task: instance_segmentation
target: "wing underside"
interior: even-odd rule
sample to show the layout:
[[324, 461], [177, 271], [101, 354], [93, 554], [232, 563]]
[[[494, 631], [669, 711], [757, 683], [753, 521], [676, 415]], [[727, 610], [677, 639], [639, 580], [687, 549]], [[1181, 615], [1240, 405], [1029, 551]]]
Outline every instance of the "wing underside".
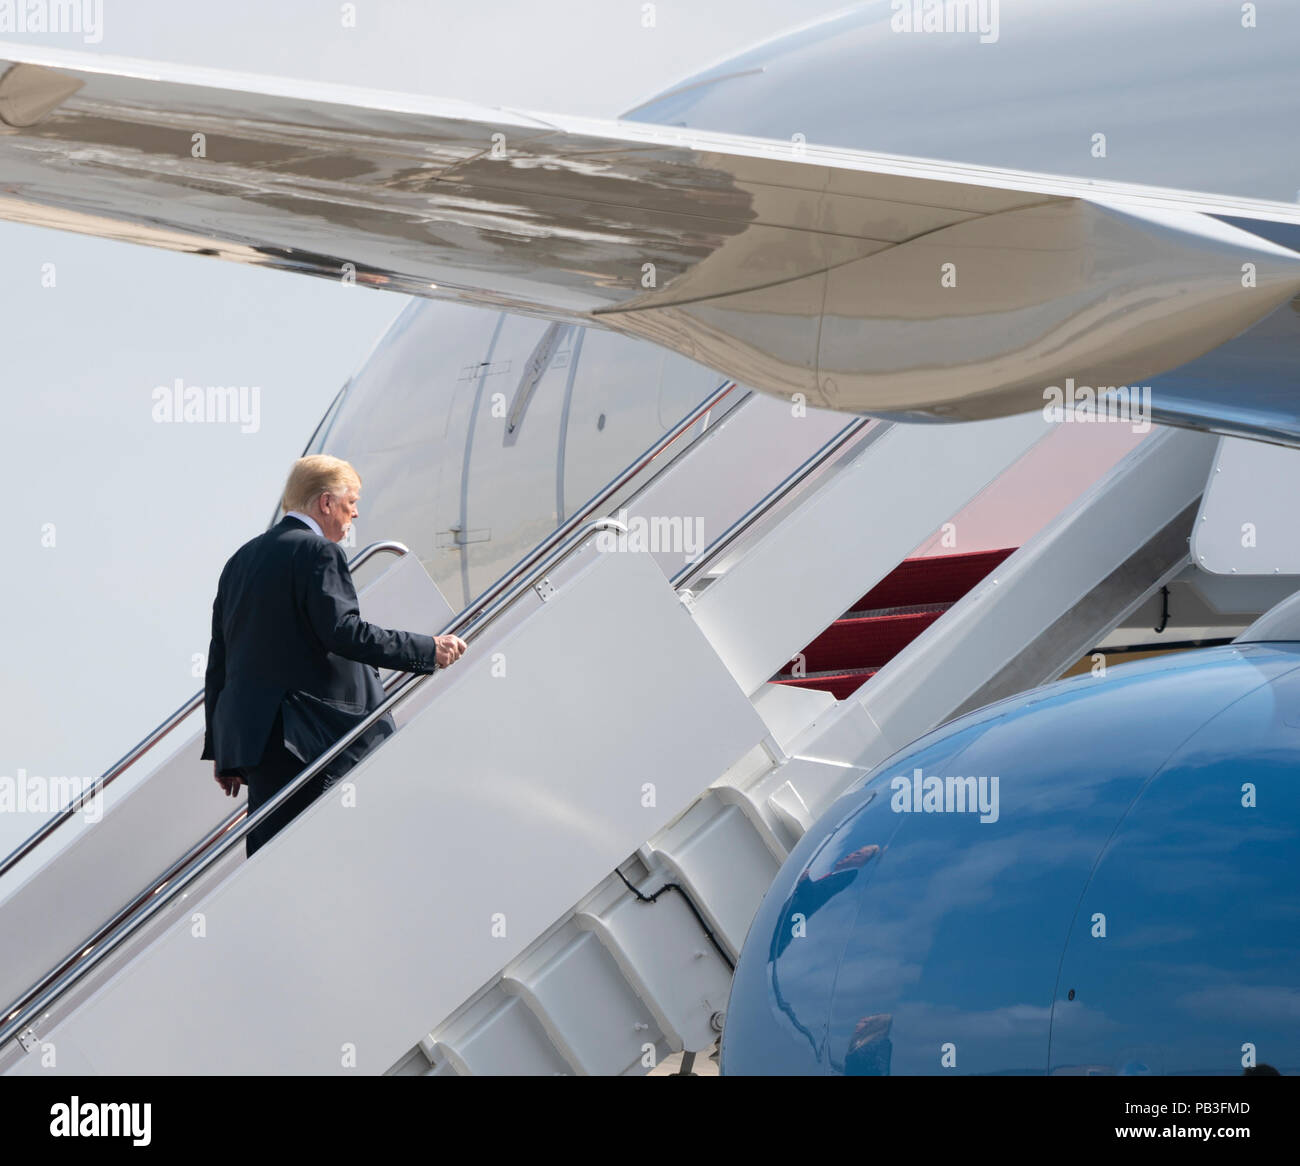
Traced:
[[[736, 136], [487, 108], [446, 101], [0, 44], [0, 218], [280, 268], [347, 282], [602, 326], [657, 342], [768, 392], [802, 397], [814, 406], [927, 419], [967, 420], [1042, 408], [1049, 385], [1136, 385], [1205, 356], [1270, 316], [1300, 292], [1300, 255], [1265, 236], [1300, 225], [1300, 208], [1291, 205], [996, 170]], [[1211, 408], [1189, 424], [1218, 424]], [[1233, 408], [1241, 415], [1245, 389], [1238, 383]]]

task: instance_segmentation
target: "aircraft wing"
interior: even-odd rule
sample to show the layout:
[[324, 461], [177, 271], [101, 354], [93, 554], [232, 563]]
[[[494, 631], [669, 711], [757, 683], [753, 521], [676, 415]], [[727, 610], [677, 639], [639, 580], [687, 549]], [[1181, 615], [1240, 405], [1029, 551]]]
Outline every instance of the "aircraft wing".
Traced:
[[968, 420], [1042, 408], [1048, 385], [1133, 385], [1192, 361], [1249, 329], [1300, 293], [1300, 254], [1274, 241], [1300, 229], [1300, 206], [1024, 173], [636, 123], [528, 113], [435, 99], [0, 43], [0, 218], [215, 256], [359, 284], [578, 321], [653, 340], [769, 393], [802, 395], [810, 405], [924, 419]]

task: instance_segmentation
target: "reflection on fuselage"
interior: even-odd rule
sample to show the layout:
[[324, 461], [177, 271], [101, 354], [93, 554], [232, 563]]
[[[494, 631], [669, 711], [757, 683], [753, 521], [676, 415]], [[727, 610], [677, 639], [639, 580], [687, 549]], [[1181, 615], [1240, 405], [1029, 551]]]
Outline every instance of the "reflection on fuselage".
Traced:
[[1293, 62], [1300, 39], [1300, 4], [1270, 4], [1267, 27], [1248, 27], [1241, 6], [1214, 0], [1003, 0], [980, 8], [997, 10], [996, 40], [982, 41], [978, 31], [926, 32], [897, 28], [891, 0], [876, 0], [830, 20], [757, 46], [675, 86], [626, 115], [625, 120], [790, 140], [968, 164], [1292, 202], [1300, 185], [1300, 169], [1294, 151], [1278, 147], [1292, 140], [1300, 106], [1300, 73]]
[[453, 607], [465, 606], [708, 395], [722, 380], [716, 373], [656, 346], [601, 331], [438, 302], [412, 301], [348, 387], [331, 420], [316, 437], [312, 447], [351, 460], [363, 476], [364, 498], [357, 540], [398, 539], [415, 551]]

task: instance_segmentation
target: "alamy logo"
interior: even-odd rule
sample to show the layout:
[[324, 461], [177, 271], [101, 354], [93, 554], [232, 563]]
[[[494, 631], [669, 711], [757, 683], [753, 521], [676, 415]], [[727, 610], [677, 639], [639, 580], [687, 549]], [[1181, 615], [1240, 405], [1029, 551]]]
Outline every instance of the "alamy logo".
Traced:
[[626, 527], [626, 531], [603, 530], [597, 533], [595, 541], [597, 551], [672, 552], [686, 554], [688, 562], [694, 560], [704, 549], [703, 516], [636, 516], [629, 519], [626, 509], [621, 509], [616, 519]]
[[965, 33], [978, 32], [981, 44], [997, 42], [999, 35], [999, 0], [891, 0], [891, 31], [907, 33]]
[[14, 776], [0, 775], [0, 813], [23, 813], [52, 814], [72, 805], [92, 824], [101, 820], [103, 809], [103, 792], [94, 779], [75, 776], [49, 776], [29, 775], [25, 769], [19, 768]]
[[103, 38], [103, 0], [0, 0], [0, 34], [21, 33], [81, 34], [83, 43], [92, 44], [100, 43]]
[[81, 1101], [74, 1094], [68, 1103], [56, 1103], [51, 1108], [50, 1134], [54, 1137], [130, 1137], [134, 1146], [148, 1146], [151, 1141], [151, 1103], [117, 1103]]
[[999, 819], [999, 776], [925, 776], [922, 769], [915, 768], [910, 779], [904, 775], [895, 776], [891, 782], [891, 809], [897, 813], [979, 813], [981, 823], [993, 823]]
[[260, 386], [187, 386], [179, 376], [172, 386], [160, 385], [153, 390], [152, 419], [157, 423], [240, 423], [242, 433], [256, 433], [260, 427]]
[[1076, 385], [1074, 378], [1067, 378], [1064, 386], [1050, 386], [1044, 390], [1043, 418], [1050, 423], [1087, 422], [1129, 422], [1134, 433], [1149, 433], [1152, 423], [1151, 386], [1100, 386]]

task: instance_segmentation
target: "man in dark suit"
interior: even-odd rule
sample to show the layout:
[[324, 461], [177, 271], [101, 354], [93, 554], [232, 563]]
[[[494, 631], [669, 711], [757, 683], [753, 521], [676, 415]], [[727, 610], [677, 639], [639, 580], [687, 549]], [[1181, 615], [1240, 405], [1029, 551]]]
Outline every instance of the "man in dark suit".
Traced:
[[[254, 814], [307, 765], [384, 700], [378, 667], [425, 674], [455, 662], [467, 647], [461, 638], [390, 630], [362, 621], [345, 554], [338, 545], [356, 517], [361, 480], [349, 463], [323, 454], [298, 459], [289, 475], [282, 503], [287, 514], [274, 527], [240, 547], [223, 568], [213, 608], [212, 631], [205, 682], [205, 734], [202, 758], [214, 761], [214, 777], [229, 796], [237, 795], [242, 781], [248, 784], [248, 814]], [[395, 729], [390, 717], [384, 717], [246, 836], [249, 856]]]

